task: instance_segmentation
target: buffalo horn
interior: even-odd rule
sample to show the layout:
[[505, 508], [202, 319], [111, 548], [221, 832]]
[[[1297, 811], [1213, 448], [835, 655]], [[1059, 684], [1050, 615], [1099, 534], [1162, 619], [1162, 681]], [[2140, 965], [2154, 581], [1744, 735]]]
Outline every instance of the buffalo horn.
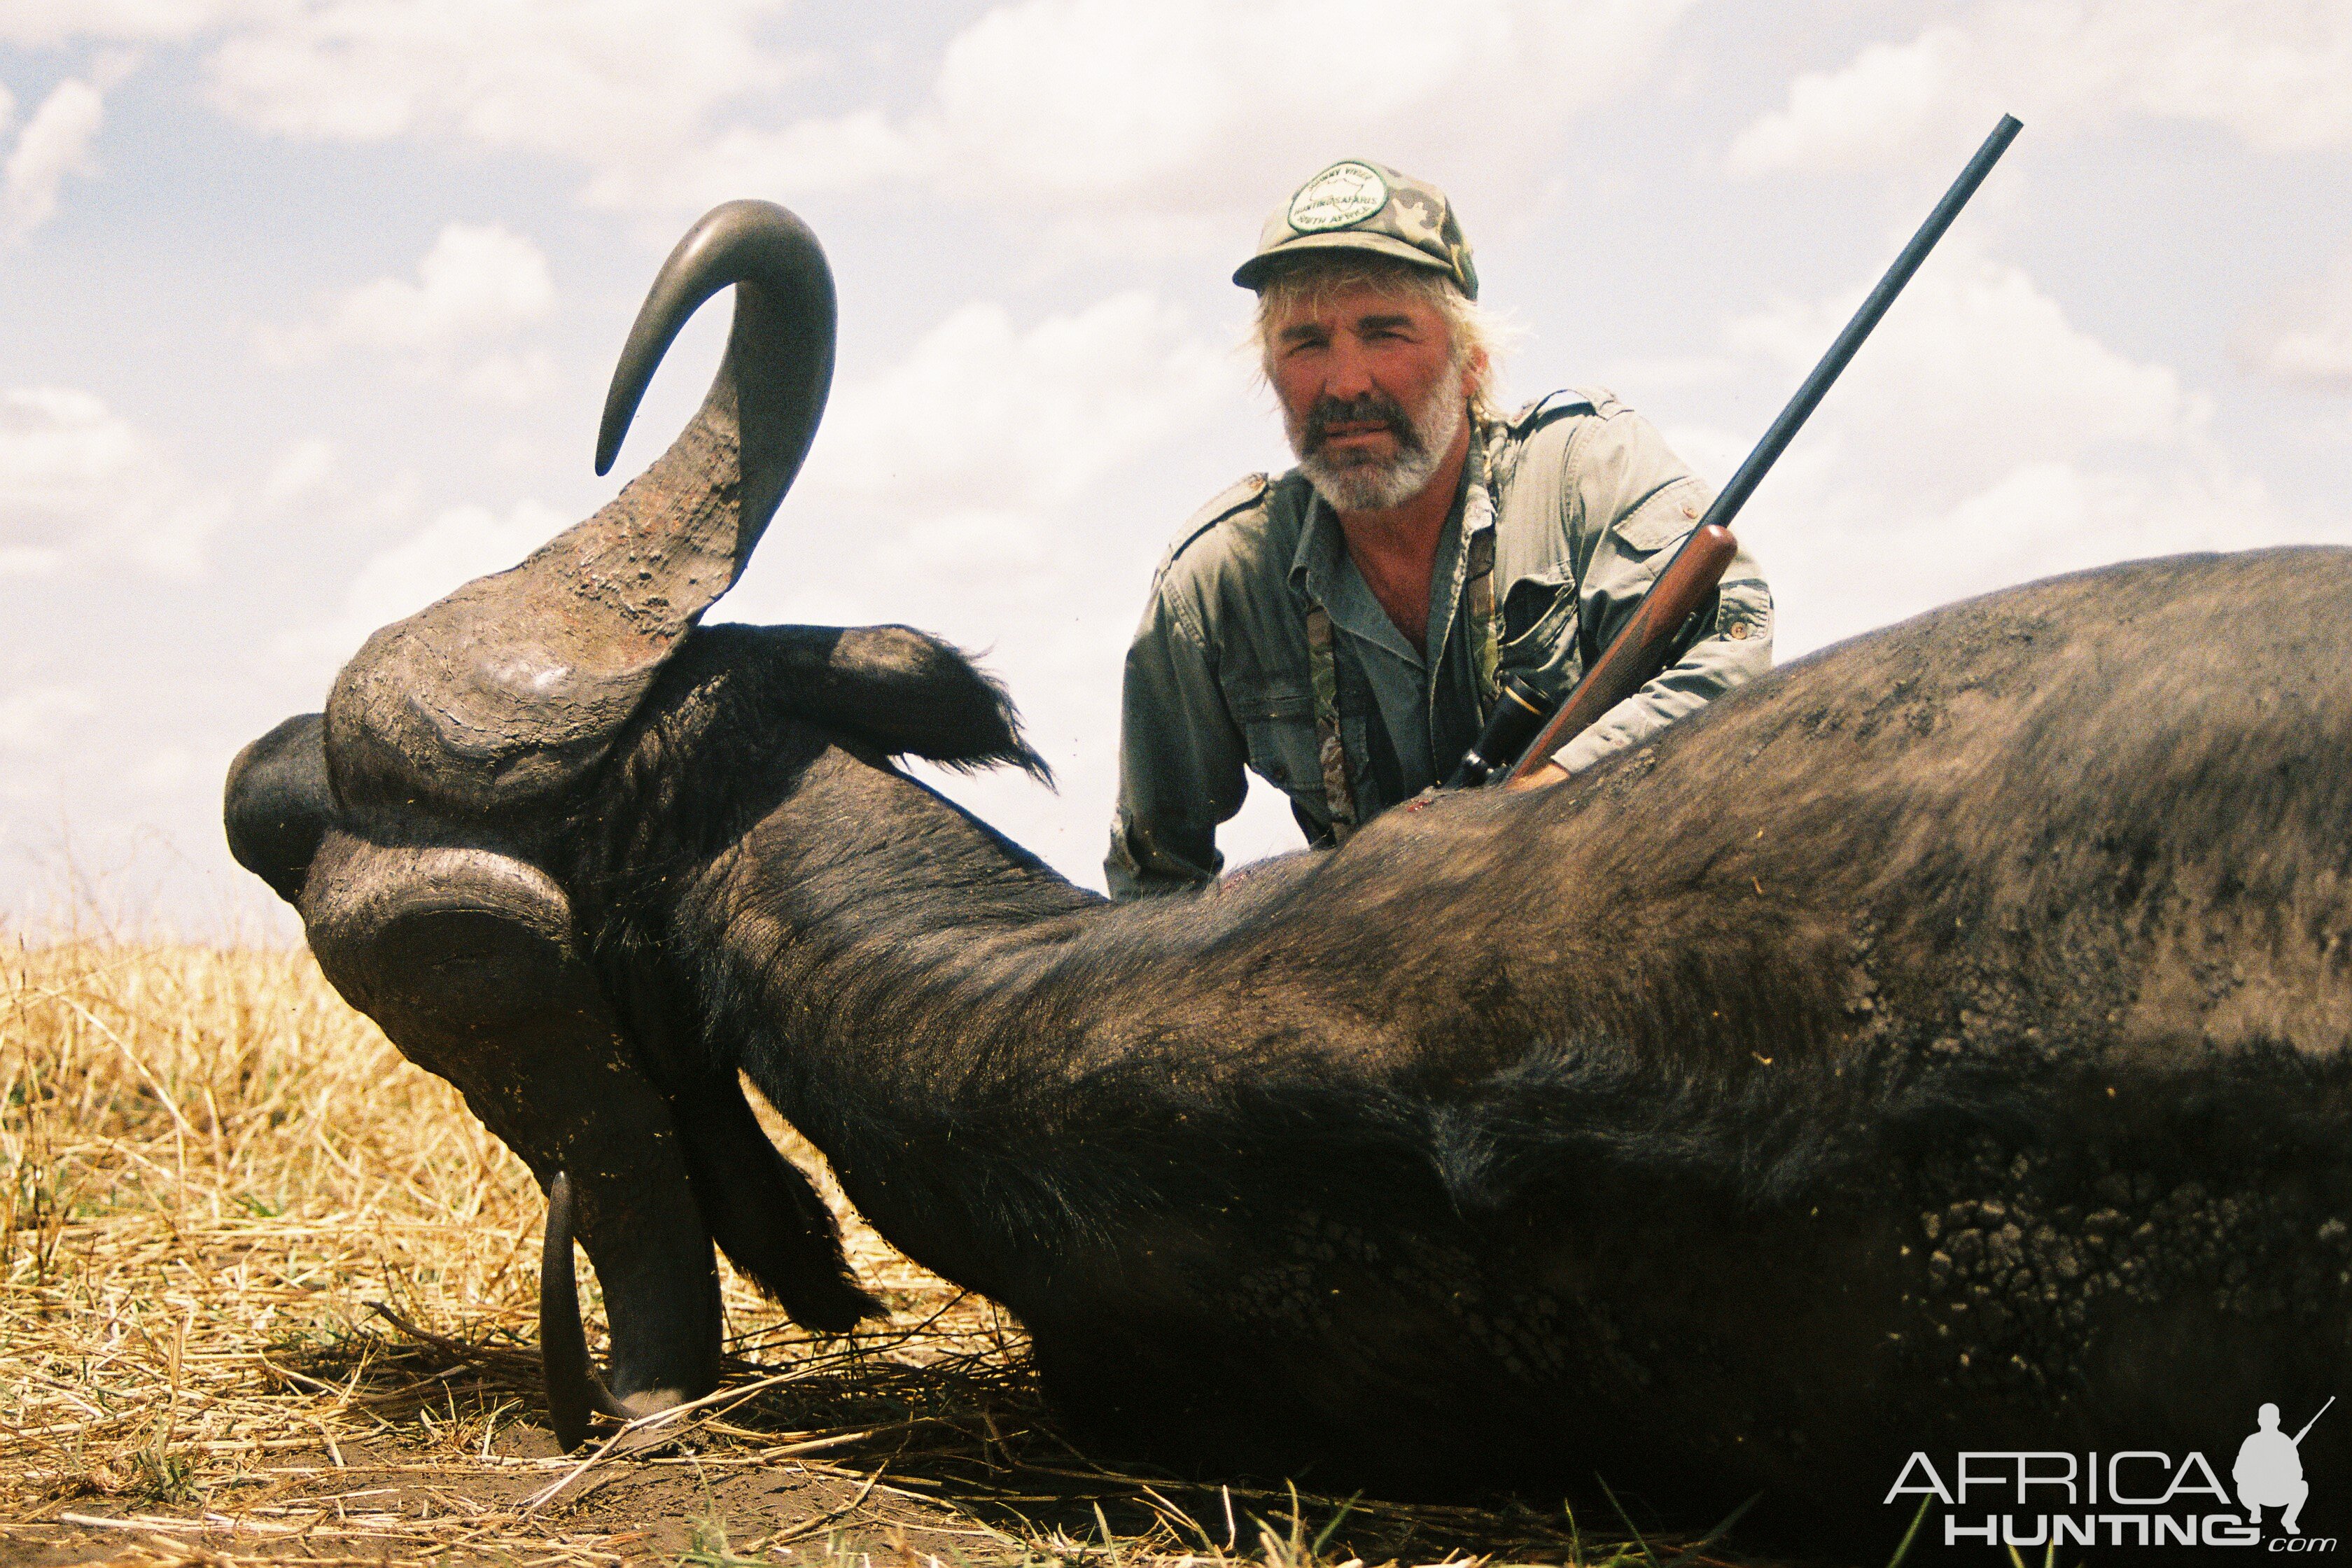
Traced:
[[327, 704], [327, 749], [338, 797], [349, 807], [394, 806], [502, 816], [572, 787], [602, 758], [685, 633], [737, 577], [804, 458], [829, 390], [835, 334], [832, 275], [814, 236], [791, 213], [765, 202], [736, 201], [716, 208], [694, 226], [666, 261], [631, 331], [608, 393], [597, 457], [598, 472], [607, 469], [660, 357], [696, 307], [730, 284], [737, 300], [728, 350], [701, 407], [665, 454], [608, 505], [506, 572], [469, 583], [416, 615], [377, 631], [340, 674]]
[[575, 1450], [586, 1437], [590, 1415], [599, 1413], [625, 1422], [636, 1415], [614, 1395], [590, 1360], [580, 1314], [572, 1255], [575, 1200], [568, 1173], [558, 1172], [550, 1185], [541, 1269], [540, 1310], [542, 1369], [551, 1431], [565, 1452]]

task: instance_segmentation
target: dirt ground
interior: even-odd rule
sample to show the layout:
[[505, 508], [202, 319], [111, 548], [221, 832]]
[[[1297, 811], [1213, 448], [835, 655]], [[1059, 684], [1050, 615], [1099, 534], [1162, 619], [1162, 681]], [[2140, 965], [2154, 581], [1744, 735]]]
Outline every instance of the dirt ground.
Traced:
[[[1622, 1528], [1583, 1536], [1566, 1511], [1552, 1517], [1518, 1505], [1446, 1509], [1224, 1487], [1211, 1489], [1099, 1467], [1063, 1441], [1032, 1395], [1013, 1338], [982, 1357], [906, 1362], [954, 1333], [932, 1322], [878, 1354], [845, 1355], [835, 1368], [779, 1373], [740, 1364], [711, 1404], [658, 1430], [562, 1456], [535, 1414], [530, 1359], [519, 1350], [387, 1335], [350, 1371], [316, 1357], [309, 1373], [277, 1368], [289, 1426], [313, 1400], [380, 1415], [377, 1435], [293, 1444], [213, 1485], [172, 1489], [135, 1464], [86, 1471], [23, 1522], [0, 1528], [0, 1568], [110, 1561], [181, 1564], [270, 1559], [381, 1563], [677, 1563], [719, 1568], [751, 1563], [835, 1568], [979, 1568], [984, 1564], [1265, 1563], [1270, 1568], [1369, 1562], [1643, 1562]], [[951, 1295], [947, 1317], [987, 1309]], [[1691, 1542], [1662, 1537], [1652, 1544], [1668, 1558]], [[1685, 1562], [1725, 1561], [1704, 1550]]]
[[[467, 1563], [753, 1560], [777, 1563], [853, 1563], [862, 1555], [953, 1562], [1003, 1554], [1000, 1538], [915, 1490], [821, 1463], [692, 1453], [682, 1447], [632, 1462], [563, 1463], [545, 1429], [521, 1421], [500, 1433], [470, 1464], [415, 1452], [394, 1441], [340, 1445], [341, 1465], [323, 1447], [249, 1474], [233, 1496], [206, 1498], [200, 1509], [92, 1498], [39, 1522], [0, 1527], [0, 1565], [30, 1568], [114, 1558], [139, 1546], [165, 1562], [215, 1555]], [[569, 1479], [556, 1497], [534, 1506], [534, 1499]]]

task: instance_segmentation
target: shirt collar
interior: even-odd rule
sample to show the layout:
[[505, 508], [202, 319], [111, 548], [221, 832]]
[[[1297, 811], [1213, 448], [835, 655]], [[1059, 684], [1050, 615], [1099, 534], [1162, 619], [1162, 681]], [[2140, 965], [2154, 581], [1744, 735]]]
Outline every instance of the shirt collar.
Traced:
[[[1488, 479], [1491, 442], [1498, 427], [1474, 418], [1461, 492], [1455, 501], [1450, 548], [1442, 543], [1434, 568], [1442, 575], [1443, 589], [1433, 584], [1431, 609], [1432, 658], [1442, 659], [1462, 617], [1462, 601], [1473, 537], [1495, 527], [1496, 511]], [[1430, 695], [1433, 705], [1439, 700], [1439, 682], [1431, 681]]]

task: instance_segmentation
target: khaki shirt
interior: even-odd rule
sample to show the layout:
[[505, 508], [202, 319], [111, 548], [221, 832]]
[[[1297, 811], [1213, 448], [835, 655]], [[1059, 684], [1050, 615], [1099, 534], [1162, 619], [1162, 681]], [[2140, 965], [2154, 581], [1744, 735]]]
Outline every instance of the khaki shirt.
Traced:
[[[1427, 646], [1415, 648], [1396, 627], [1349, 559], [1337, 516], [1296, 469], [1272, 481], [1255, 475], [1221, 495], [1183, 527], [1163, 561], [1125, 662], [1119, 795], [1106, 869], [1112, 894], [1123, 898], [1201, 886], [1223, 868], [1214, 832], [1244, 802], [1246, 767], [1286, 793], [1310, 841], [1328, 841], [1330, 819], [1319, 759], [1306, 612], [1320, 602], [1332, 623], [1340, 734], [1361, 821], [1447, 777], [1482, 730], [1485, 715], [1465, 579], [1472, 537], [1493, 528], [1499, 663], [1557, 702], [1618, 632], [1712, 498], [1646, 421], [1599, 389], [1555, 393], [1507, 420], [1476, 426], [1457, 500], [1433, 563]], [[1771, 665], [1771, 598], [1756, 563], [1743, 549], [1727, 569], [1711, 614], [1698, 616], [1672, 666], [1563, 748], [1555, 759], [1572, 773], [1640, 740]]]

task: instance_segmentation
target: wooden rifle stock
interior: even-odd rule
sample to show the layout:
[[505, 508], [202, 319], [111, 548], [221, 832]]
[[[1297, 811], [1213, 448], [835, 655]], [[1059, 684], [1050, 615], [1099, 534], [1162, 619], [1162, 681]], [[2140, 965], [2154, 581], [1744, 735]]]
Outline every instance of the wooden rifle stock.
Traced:
[[1736, 554], [1738, 546], [1728, 528], [1706, 521], [1689, 536], [1640, 604], [1632, 618], [1581, 679], [1529, 744], [1503, 781], [1507, 788], [1548, 765], [1554, 752], [1612, 708], [1656, 677], [1671, 660], [1674, 639], [1690, 616], [1704, 605]]

